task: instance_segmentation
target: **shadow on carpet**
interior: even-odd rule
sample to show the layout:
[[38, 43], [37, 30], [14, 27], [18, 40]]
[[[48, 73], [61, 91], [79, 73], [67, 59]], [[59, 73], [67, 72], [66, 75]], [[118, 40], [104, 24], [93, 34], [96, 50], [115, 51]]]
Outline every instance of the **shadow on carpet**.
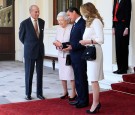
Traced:
[[[85, 110], [90, 108], [92, 99], [92, 94], [90, 94], [90, 106], [85, 108], [78, 109], [73, 106], [68, 104], [68, 100], [62, 100], [57, 98], [55, 99], [50, 99], [34, 101], [27, 102], [13, 103], [0, 105], [0, 115], [88, 115], [84, 112], [87, 111]], [[101, 106], [100, 113], [96, 113], [102, 115], [131, 115], [135, 114], [135, 96], [121, 93], [110, 90], [110, 91], [101, 92], [100, 95], [100, 99], [102, 107]]]

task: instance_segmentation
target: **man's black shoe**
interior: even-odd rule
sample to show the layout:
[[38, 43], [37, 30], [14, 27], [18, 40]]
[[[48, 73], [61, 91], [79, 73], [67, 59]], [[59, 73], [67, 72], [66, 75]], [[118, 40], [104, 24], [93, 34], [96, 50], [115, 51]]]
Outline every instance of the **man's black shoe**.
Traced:
[[127, 70], [123, 70], [125, 71], [118, 71], [117, 74], [127, 74]]
[[27, 100], [32, 100], [31, 96], [27, 96], [27, 94], [25, 98]]
[[117, 71], [113, 71], [113, 73], [117, 74], [119, 71], [120, 70], [115, 70]]
[[69, 101], [69, 104], [72, 105], [77, 105], [78, 103], [78, 101]]
[[87, 107], [89, 105], [87, 104], [78, 104], [77, 103], [76, 108], [80, 108]]
[[118, 74], [126, 74], [127, 72], [127, 70], [116, 70], [118, 71], [114, 71], [113, 73]]
[[46, 98], [45, 97], [41, 95], [39, 95], [36, 97], [42, 100]]

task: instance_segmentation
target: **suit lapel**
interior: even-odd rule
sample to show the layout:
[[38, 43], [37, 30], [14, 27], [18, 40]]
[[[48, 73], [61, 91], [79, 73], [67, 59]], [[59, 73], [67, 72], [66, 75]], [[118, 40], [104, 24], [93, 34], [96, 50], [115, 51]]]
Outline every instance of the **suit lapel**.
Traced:
[[[70, 32], [70, 36], [73, 36], [71, 35], [75, 33], [74, 32], [76, 29], [79, 23], [81, 22], [82, 18], [82, 16], [75, 25], [76, 26], [71, 28], [74, 30]], [[74, 25], [73, 24], [73, 26], [74, 26]]]
[[78, 22], [76, 23], [74, 23], [71, 30], [70, 35], [71, 37], [72, 35], [72, 33], [73, 35], [76, 28]]
[[29, 24], [28, 22], [31, 32], [32, 30], [33, 35], [34, 33], [36, 37], [37, 35], [32, 22], [30, 18], [29, 19]]
[[124, 4], [124, 0], [121, 0], [119, 4], [119, 6], [118, 10], [122, 8], [120, 7]]
[[33, 34], [34, 32], [36, 34], [33, 24], [30, 18], [29, 19], [29, 23], [28, 23], [30, 28]]

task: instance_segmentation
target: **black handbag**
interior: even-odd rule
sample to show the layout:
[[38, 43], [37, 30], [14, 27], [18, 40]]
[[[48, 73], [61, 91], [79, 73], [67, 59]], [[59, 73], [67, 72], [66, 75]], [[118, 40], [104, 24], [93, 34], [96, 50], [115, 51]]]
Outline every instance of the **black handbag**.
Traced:
[[69, 53], [66, 57], [66, 64], [64, 65], [68, 65], [66, 66], [71, 65], [71, 58]]
[[70, 42], [63, 42], [62, 45], [63, 46], [62, 49], [69, 47], [66, 45], [70, 45]]
[[86, 46], [86, 48], [83, 53], [82, 55], [82, 59], [89, 61], [92, 61], [96, 59], [96, 49], [95, 45], [90, 45], [92, 46]]

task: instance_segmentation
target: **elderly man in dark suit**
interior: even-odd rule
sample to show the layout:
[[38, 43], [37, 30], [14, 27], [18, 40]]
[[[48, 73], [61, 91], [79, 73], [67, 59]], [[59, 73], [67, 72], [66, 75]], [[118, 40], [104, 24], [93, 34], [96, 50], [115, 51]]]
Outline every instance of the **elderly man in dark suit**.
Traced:
[[28, 100], [30, 100], [32, 99], [31, 95], [32, 89], [32, 84], [33, 74], [35, 66], [36, 64], [37, 80], [37, 98], [42, 99], [46, 99], [43, 96], [42, 86], [43, 72], [43, 64], [44, 48], [43, 39], [44, 29], [45, 21], [39, 18], [39, 10], [38, 6], [34, 5], [31, 5], [29, 11], [31, 16], [27, 19], [21, 22], [19, 30], [19, 37], [20, 41], [24, 44], [24, 50], [25, 68], [25, 77], [26, 93], [26, 97], [24, 97]]
[[131, 12], [131, 0], [114, 0], [113, 11], [113, 24], [112, 29], [113, 27], [112, 31], [115, 36], [116, 53], [116, 59], [118, 68], [119, 69], [113, 72], [113, 73], [118, 74], [123, 74], [127, 73], [128, 67], [128, 56], [129, 52], [128, 48], [129, 42], [130, 28]]

